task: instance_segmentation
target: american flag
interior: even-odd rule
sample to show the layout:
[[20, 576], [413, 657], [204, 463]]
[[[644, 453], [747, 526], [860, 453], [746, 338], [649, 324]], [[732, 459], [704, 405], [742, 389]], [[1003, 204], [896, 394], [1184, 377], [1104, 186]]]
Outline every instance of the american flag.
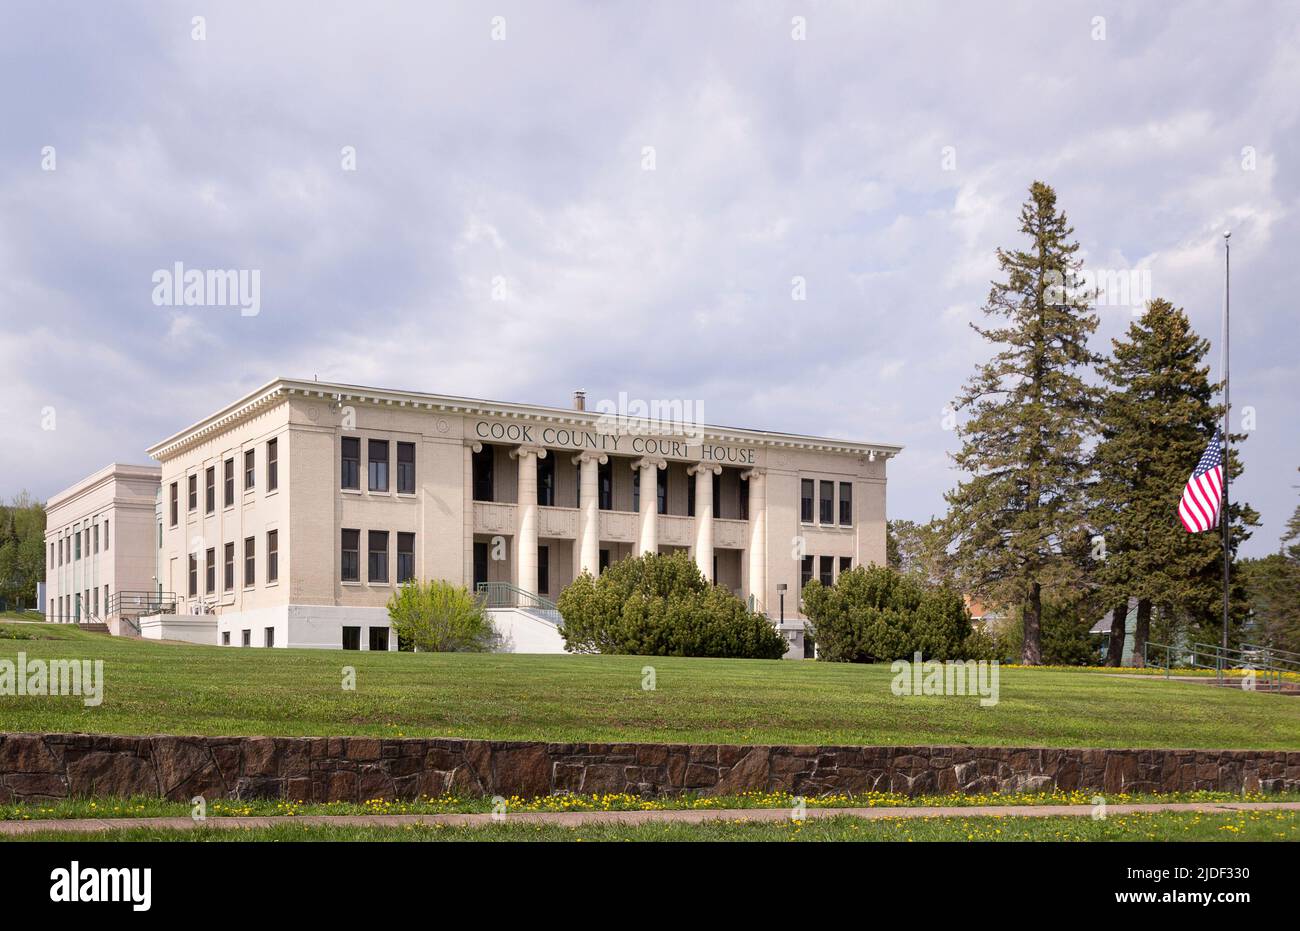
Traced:
[[1180, 519], [1186, 531], [1193, 533], [1207, 531], [1216, 526], [1223, 495], [1223, 447], [1221, 434], [1217, 434], [1204, 453], [1184, 488], [1178, 510]]

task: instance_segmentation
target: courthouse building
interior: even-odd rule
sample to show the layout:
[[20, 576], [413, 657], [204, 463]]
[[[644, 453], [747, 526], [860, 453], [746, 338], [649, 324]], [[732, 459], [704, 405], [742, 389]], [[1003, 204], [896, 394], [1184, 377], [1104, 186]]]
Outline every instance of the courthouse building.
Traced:
[[617, 559], [649, 552], [688, 551], [707, 578], [732, 590], [777, 622], [783, 604], [792, 643], [801, 652], [798, 590], [811, 577], [828, 583], [850, 566], [885, 562], [885, 464], [901, 447], [753, 430], [622, 418], [588, 408], [580, 391], [570, 407], [545, 407], [278, 378], [149, 449], [161, 467], [156, 564], [157, 590], [175, 595], [177, 618], [206, 617], [211, 630], [180, 636], [227, 645], [394, 649], [385, 603], [406, 579], [445, 579], [484, 592], [513, 649], [524, 653], [560, 648], [549, 603], [583, 570], [597, 574]]

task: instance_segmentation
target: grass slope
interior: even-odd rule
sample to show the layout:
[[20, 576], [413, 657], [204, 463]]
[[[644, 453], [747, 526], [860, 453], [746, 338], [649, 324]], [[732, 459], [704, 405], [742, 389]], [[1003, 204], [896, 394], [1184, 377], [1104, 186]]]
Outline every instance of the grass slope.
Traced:
[[[1000, 704], [982, 709], [975, 697], [893, 696], [888, 666], [653, 657], [420, 654], [222, 648], [125, 640], [56, 625], [0, 624], [0, 659], [99, 659], [104, 661], [104, 702], [87, 708], [78, 697], [0, 696], [0, 730], [148, 734], [449, 736], [560, 741], [648, 741], [754, 743], [1027, 745], [1300, 749], [1300, 699], [1082, 671], [1002, 669]], [[655, 668], [656, 689], [643, 690], [643, 667]], [[355, 667], [356, 689], [343, 689], [344, 667]]]

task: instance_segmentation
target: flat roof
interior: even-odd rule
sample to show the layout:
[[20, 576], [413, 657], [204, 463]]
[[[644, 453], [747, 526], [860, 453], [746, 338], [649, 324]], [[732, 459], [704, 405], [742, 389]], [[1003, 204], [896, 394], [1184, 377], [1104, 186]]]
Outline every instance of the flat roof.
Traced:
[[[296, 395], [413, 407], [463, 415], [520, 419], [536, 419], [547, 422], [596, 427], [605, 414], [599, 411], [497, 401], [354, 385], [343, 383], [281, 377], [270, 381], [239, 399], [150, 447], [146, 452], [155, 459], [165, 458], [185, 445], [274, 402]], [[902, 445], [843, 440], [835, 438], [701, 424], [697, 427], [706, 439], [718, 442], [747, 443], [768, 446], [813, 449], [852, 454], [873, 454], [891, 458], [903, 449]], [[653, 419], [627, 418], [630, 423], [653, 427]]]
[[57, 507], [65, 505], [81, 495], [112, 479], [146, 479], [161, 480], [161, 466], [154, 464], [129, 464], [116, 462], [102, 468], [49, 497], [45, 503], [45, 508], [47, 512]]

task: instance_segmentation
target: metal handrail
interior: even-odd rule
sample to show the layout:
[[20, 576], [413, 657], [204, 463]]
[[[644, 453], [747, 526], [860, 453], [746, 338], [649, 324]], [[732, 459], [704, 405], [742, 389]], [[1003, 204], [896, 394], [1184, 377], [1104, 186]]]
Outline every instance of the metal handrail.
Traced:
[[136, 615], [164, 613], [176, 613], [177, 594], [170, 592], [158, 592], [125, 590], [111, 593], [106, 613], [110, 615], [116, 614], [123, 615], [130, 612]]
[[[1184, 668], [1212, 670], [1216, 673], [1216, 679], [1221, 685], [1228, 670], [1234, 668], [1243, 668], [1268, 674], [1267, 678], [1274, 682], [1276, 690], [1281, 691], [1283, 674], [1294, 675], [1298, 670], [1269, 662], [1266, 655], [1263, 660], [1251, 651], [1231, 648], [1225, 649], [1220, 645], [1195, 642], [1186, 647], [1180, 648], [1147, 640], [1144, 646], [1144, 664], [1150, 667], [1163, 668], [1165, 677], [1169, 678], [1171, 669]], [[1163, 662], [1151, 663], [1152, 649], [1163, 652]], [[1181, 654], [1176, 661], [1174, 657], [1176, 649]]]
[[557, 626], [562, 626], [563, 620], [557, 605], [548, 599], [508, 582], [479, 582], [476, 588], [476, 600], [486, 609], [516, 608], [527, 612]]

